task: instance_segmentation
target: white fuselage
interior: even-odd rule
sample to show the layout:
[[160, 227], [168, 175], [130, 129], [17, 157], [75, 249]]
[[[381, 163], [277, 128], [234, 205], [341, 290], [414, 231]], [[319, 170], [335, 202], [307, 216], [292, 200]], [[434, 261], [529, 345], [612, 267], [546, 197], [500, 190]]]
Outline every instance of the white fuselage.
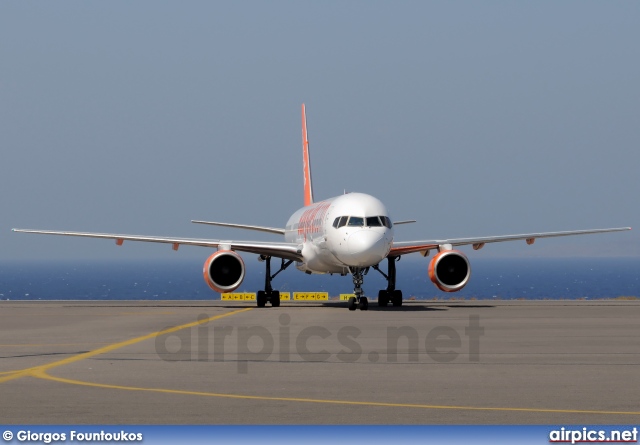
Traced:
[[302, 246], [304, 261], [296, 264], [297, 268], [306, 272], [319, 273], [338, 273], [345, 274], [349, 272], [349, 267], [363, 268], [375, 265], [385, 258], [389, 252], [393, 241], [393, 228], [386, 208], [379, 200], [369, 195], [360, 193], [351, 193], [318, 202], [300, 209], [292, 215], [286, 225], [285, 238], [287, 242], [298, 243]]

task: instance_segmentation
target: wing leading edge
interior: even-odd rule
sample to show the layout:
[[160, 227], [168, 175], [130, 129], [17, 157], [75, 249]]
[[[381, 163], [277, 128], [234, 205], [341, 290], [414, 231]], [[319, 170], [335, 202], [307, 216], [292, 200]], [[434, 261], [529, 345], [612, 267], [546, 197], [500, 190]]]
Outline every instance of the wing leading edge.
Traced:
[[114, 239], [119, 246], [125, 241], [136, 241], [171, 244], [176, 251], [180, 245], [188, 245], [215, 248], [222, 248], [257, 254], [270, 256], [298, 261], [302, 261], [302, 257], [300, 247], [295, 243], [275, 242], [239, 241], [167, 237], [147, 236], [120, 234], [62, 231], [19, 229], [13, 228], [14, 232], [67, 236], [109, 239]]
[[405, 242], [394, 242], [390, 252], [388, 256], [399, 256], [416, 252], [425, 252], [432, 249], [436, 249], [442, 246], [449, 246], [453, 247], [467, 245], [473, 245], [474, 249], [478, 250], [488, 243], [524, 240], [529, 244], [533, 244], [536, 238], [545, 238], [603, 233], [624, 231], [631, 230], [630, 226], [621, 228], [597, 229], [585, 230], [535, 233], [469, 238], [460, 238], [440, 240], [409, 241]]

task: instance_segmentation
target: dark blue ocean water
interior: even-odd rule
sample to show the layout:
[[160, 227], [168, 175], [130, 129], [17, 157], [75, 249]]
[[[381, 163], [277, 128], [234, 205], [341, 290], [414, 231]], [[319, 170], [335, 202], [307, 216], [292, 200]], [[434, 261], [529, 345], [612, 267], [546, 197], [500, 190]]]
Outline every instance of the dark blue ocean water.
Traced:
[[[640, 258], [538, 259], [472, 259], [472, 279], [462, 291], [449, 294], [439, 291], [430, 281], [427, 275], [428, 260], [406, 258], [397, 263], [398, 288], [403, 290], [404, 298], [431, 299], [469, 298], [486, 299], [594, 299], [627, 296], [640, 297]], [[219, 294], [210, 290], [203, 280], [202, 267], [204, 259], [188, 260], [116, 261], [11, 262], [0, 263], [0, 300], [203, 300], [220, 299]], [[331, 296], [352, 292], [353, 288], [350, 276], [306, 275], [292, 266], [274, 279], [274, 288], [285, 291], [327, 291]], [[264, 265], [247, 256], [247, 277], [238, 291], [254, 292], [264, 287]], [[386, 283], [376, 271], [371, 270], [365, 278], [364, 290], [368, 296], [377, 297], [377, 290], [386, 287]]]

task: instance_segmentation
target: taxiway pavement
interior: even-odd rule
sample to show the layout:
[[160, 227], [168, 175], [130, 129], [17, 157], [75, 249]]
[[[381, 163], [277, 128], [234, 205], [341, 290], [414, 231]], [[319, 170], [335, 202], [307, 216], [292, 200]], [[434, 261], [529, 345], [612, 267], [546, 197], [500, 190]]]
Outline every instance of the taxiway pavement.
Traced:
[[640, 301], [415, 301], [398, 308], [380, 309], [372, 302], [368, 311], [349, 312], [343, 303], [283, 303], [280, 308], [255, 308], [253, 304], [213, 301], [75, 302], [0, 302], [0, 422], [7, 424], [513, 424], [636, 424], [640, 422]]

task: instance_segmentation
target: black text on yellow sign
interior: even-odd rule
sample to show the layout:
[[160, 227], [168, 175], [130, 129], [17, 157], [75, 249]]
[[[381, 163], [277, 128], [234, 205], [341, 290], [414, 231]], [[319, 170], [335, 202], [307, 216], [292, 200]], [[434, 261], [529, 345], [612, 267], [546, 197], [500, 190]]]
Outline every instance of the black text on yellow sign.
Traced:
[[247, 301], [256, 300], [256, 293], [222, 293], [221, 296], [221, 300], [228, 301]]
[[290, 292], [281, 292], [279, 293], [280, 297], [280, 300], [283, 301], [287, 301], [291, 300], [291, 297]]
[[351, 297], [355, 297], [355, 294], [340, 294], [339, 300], [342, 301], [348, 301]]
[[328, 301], [328, 292], [294, 292], [293, 297], [293, 301]]

